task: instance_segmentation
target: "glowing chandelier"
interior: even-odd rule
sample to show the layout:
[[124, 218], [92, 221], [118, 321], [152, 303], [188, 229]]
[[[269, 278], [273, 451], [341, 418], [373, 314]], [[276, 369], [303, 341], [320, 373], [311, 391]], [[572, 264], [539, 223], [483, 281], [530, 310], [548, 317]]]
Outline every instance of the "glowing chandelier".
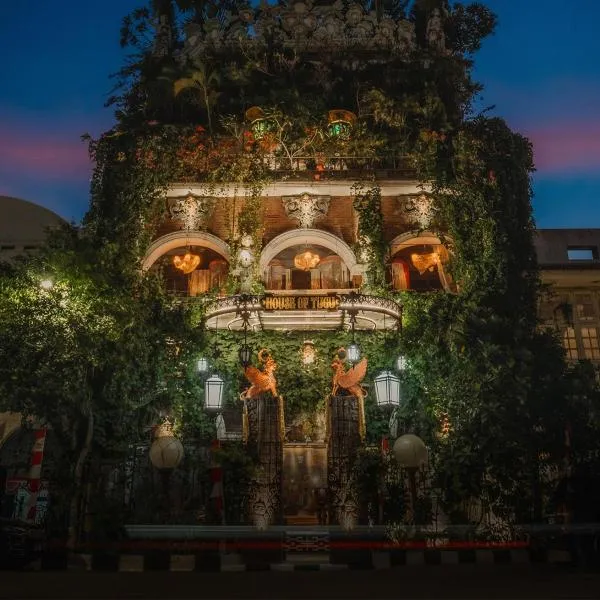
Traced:
[[294, 261], [294, 265], [298, 268], [304, 271], [308, 271], [314, 268], [320, 263], [321, 259], [319, 255], [306, 250], [306, 251], [295, 256]]
[[181, 270], [184, 274], [188, 274], [194, 271], [198, 266], [201, 260], [199, 255], [193, 254], [188, 252], [183, 256], [173, 256], [173, 264], [177, 269]]

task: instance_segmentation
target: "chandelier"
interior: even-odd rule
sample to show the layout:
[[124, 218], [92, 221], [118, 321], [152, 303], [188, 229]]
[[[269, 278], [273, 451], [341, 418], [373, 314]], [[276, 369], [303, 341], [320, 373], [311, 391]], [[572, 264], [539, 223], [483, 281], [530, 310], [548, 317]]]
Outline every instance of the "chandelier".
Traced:
[[200, 263], [200, 257], [201, 256], [187, 252], [184, 256], [173, 256], [173, 262], [174, 266], [185, 274], [189, 274], [197, 268]]
[[306, 251], [295, 256], [294, 261], [294, 265], [298, 268], [304, 271], [308, 271], [314, 268], [320, 263], [321, 259], [319, 255], [306, 250]]

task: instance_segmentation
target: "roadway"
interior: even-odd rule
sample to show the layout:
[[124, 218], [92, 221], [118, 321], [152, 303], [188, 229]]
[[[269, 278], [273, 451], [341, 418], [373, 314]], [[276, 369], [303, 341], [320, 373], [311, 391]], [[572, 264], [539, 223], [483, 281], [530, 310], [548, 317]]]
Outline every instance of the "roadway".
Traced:
[[569, 568], [552, 566], [476, 565], [453, 565], [448, 566], [406, 567], [374, 571], [196, 573], [147, 572], [143, 573], [55, 572], [0, 572], [0, 598], [15, 600], [91, 599], [184, 600], [198, 599], [281, 600], [327, 600], [350, 600], [423, 599], [427, 598], [444, 599], [600, 599], [600, 572], [591, 573]]

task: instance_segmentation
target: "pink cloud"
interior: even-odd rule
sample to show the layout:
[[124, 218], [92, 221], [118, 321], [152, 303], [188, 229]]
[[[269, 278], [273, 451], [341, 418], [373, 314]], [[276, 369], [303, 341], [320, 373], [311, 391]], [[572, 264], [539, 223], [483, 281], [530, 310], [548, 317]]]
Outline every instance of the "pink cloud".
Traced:
[[576, 173], [594, 171], [600, 172], [600, 122], [570, 121], [556, 121], [546, 125], [540, 124], [530, 128], [524, 127], [522, 129], [532, 142], [534, 146], [534, 153], [536, 166], [539, 171], [555, 173]]
[[62, 179], [79, 180], [88, 178], [91, 170], [91, 163], [89, 159], [86, 144], [80, 141], [78, 136], [70, 131], [46, 131], [42, 130], [34, 131], [24, 128], [19, 130], [12, 125], [0, 124], [0, 166], [3, 170], [22, 173], [27, 176], [37, 175], [54, 179]]

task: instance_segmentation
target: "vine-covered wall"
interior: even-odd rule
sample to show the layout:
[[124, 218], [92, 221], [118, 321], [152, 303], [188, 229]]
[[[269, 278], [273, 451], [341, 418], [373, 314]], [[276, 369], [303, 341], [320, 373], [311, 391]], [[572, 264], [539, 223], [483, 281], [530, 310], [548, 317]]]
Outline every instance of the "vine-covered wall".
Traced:
[[[225, 5], [202, 2], [170, 3], [167, 51], [158, 54], [140, 43], [140, 32], [155, 30], [151, 11], [137, 11], [124, 24], [123, 36], [138, 62], [122, 72], [122, 87], [116, 99], [118, 126], [90, 145], [97, 166], [92, 184], [92, 206], [85, 223], [103, 244], [115, 244], [125, 267], [141, 258], [157, 224], [166, 186], [173, 181], [203, 181], [209, 186], [231, 184], [251, 190], [243, 211], [233, 220], [230, 243], [236, 253], [243, 235], [251, 236], [256, 253], [262, 244], [261, 191], [284, 168], [291, 172], [299, 157], [321, 177], [329, 160], [342, 156], [359, 171], [354, 206], [359, 218], [360, 249], [368, 266], [368, 290], [395, 298], [406, 308], [402, 338], [376, 333], [359, 334], [359, 342], [369, 361], [368, 381], [381, 369], [392, 367], [400, 351], [407, 356], [409, 367], [403, 378], [403, 401], [400, 410], [403, 428], [419, 433], [430, 446], [447, 509], [454, 516], [464, 498], [478, 497], [508, 519], [528, 519], [539, 488], [540, 455], [557, 464], [562, 460], [561, 418], [572, 398], [558, 344], [552, 336], [538, 333], [535, 313], [538, 276], [533, 247], [530, 177], [533, 168], [531, 145], [499, 119], [473, 114], [471, 103], [481, 87], [471, 79], [472, 56], [495, 25], [495, 17], [482, 4], [463, 5], [437, 0], [383, 3], [378, 23], [388, 17], [412, 35], [403, 51], [382, 50], [376, 57], [359, 44], [344, 53], [293, 52], [277, 35], [283, 18], [294, 9], [292, 1], [257, 7], [233, 0]], [[458, 293], [393, 293], [386, 282], [387, 252], [384, 241], [380, 191], [392, 158], [396, 156], [431, 193], [434, 231], [451, 248], [451, 271]], [[279, 364], [277, 376], [289, 416], [321, 407], [330, 385], [329, 363], [334, 351], [349, 341], [346, 332], [293, 333], [264, 332], [250, 335], [253, 348], [268, 347]], [[228, 399], [234, 405], [242, 383], [236, 355], [240, 340], [232, 334], [218, 334], [223, 353], [216, 366], [228, 376]], [[328, 111], [342, 107], [357, 115], [348, 135], [332, 136], [327, 119]], [[367, 405], [369, 439], [376, 442], [386, 430], [388, 417], [376, 411], [371, 393]], [[199, 385], [180, 414], [183, 429], [193, 430], [202, 393]], [[188, 357], [211, 352], [213, 334], [192, 342], [183, 335], [178, 339]], [[318, 358], [310, 368], [300, 364], [299, 351], [305, 337], [314, 341]], [[244, 116], [250, 107], [260, 107], [264, 126], [261, 135]], [[323, 7], [331, 17], [350, 23], [348, 5]], [[243, 282], [236, 264], [228, 291], [238, 291]], [[223, 44], [208, 42], [217, 22]], [[439, 436], [442, 419], [449, 427], [450, 435]], [[363, 16], [374, 8], [367, 2], [360, 4]], [[194, 43], [202, 43], [202, 53], [194, 52]]]

